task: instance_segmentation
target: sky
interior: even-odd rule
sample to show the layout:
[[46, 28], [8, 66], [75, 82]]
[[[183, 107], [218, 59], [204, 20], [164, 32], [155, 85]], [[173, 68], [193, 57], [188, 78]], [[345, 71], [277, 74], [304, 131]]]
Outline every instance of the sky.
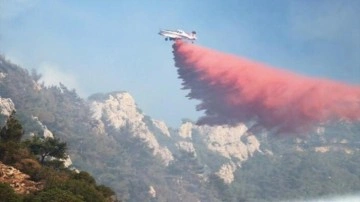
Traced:
[[172, 42], [166, 41], [158, 33], [160, 29], [182, 29], [189, 32], [196, 30], [198, 39], [195, 44], [242, 57], [311, 77], [325, 78], [360, 86], [360, 0], [290, 0], [229, 0], [225, 1], [215, 0], [162, 0], [154, 1], [124, 0], [120, 1], [112, 0], [105, 1], [85, 0], [74, 1], [68, 0], [0, 0], [0, 53], [15, 64], [27, 69], [35, 69], [44, 76], [42, 80], [48, 85], [55, 85], [60, 82], [79, 93], [81, 97], [86, 98], [95, 93], [106, 93], [116, 91], [127, 91], [134, 97], [140, 109], [152, 118], [165, 121], [170, 127], [179, 127], [183, 118], [195, 120], [203, 113], [194, 110], [199, 101], [186, 99], [187, 90], [183, 90], [174, 63], [172, 51]]

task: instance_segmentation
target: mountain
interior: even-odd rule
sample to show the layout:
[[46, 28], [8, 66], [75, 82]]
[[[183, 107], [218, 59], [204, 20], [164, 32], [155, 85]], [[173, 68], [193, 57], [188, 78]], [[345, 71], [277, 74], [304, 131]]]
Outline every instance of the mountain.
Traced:
[[[108, 166], [101, 168], [107, 170], [106, 175], [119, 168], [118, 172], [124, 172], [124, 166], [120, 166], [124, 156], [130, 156], [129, 168], [130, 172], [141, 170], [145, 175], [141, 177], [148, 186], [149, 190], [151, 186], [155, 191], [159, 190], [164, 191], [162, 187], [151, 182], [159, 180], [154, 178], [154, 174], [159, 178], [166, 178], [163, 182], [170, 190], [166, 192], [177, 192], [179, 188], [185, 189], [183, 192], [189, 195], [189, 189], [200, 189], [192, 186], [203, 183], [208, 181], [209, 176], [214, 175], [218, 176], [225, 183], [230, 184], [234, 179], [234, 172], [241, 164], [241, 163], [249, 158], [256, 152], [262, 152], [259, 148], [260, 144], [255, 136], [251, 133], [247, 133], [247, 129], [245, 125], [241, 124], [235, 127], [223, 126], [212, 127], [208, 126], [198, 126], [190, 122], [183, 123], [178, 130], [168, 128], [164, 122], [152, 119], [141, 112], [136, 105], [134, 100], [128, 92], [115, 92], [107, 94], [97, 94], [89, 98], [93, 121], [93, 131], [96, 131], [98, 136], [112, 140], [108, 147], [115, 147], [110, 144], [118, 143], [125, 154], [121, 156], [116, 155], [111, 157], [105, 158], [109, 165], [118, 162], [112, 167]], [[156, 166], [159, 173], [149, 173], [148, 166]], [[179, 200], [185, 196], [179, 195]], [[211, 199], [205, 196], [206, 201]], [[141, 166], [146, 166], [145, 171]], [[200, 192], [206, 192], [206, 190], [200, 190]], [[112, 177], [117, 180], [119, 177]], [[199, 190], [192, 194], [196, 194]], [[149, 163], [149, 158], [152, 159]], [[133, 186], [129, 184], [126, 186]]]
[[250, 127], [240, 123], [232, 126], [224, 125], [215, 126], [197, 125], [190, 121], [184, 121], [178, 129], [169, 128], [165, 122], [153, 119], [142, 112], [131, 95], [127, 91], [95, 94], [86, 99], [80, 98], [74, 90], [70, 90], [61, 83], [57, 86], [46, 86], [41, 82], [41, 76], [35, 71], [30, 72], [0, 57], [0, 108], [2, 120], [14, 109], [23, 125], [27, 136], [31, 134], [52, 134], [68, 143], [70, 157], [74, 167], [88, 172], [95, 176], [97, 182], [105, 184], [115, 190], [119, 199], [126, 201], [272, 201], [296, 199], [300, 200], [327, 195], [360, 192], [360, 164], [359, 160], [360, 132], [360, 124], [341, 122], [319, 126], [317, 130], [309, 134], [294, 136], [279, 136], [255, 126]]

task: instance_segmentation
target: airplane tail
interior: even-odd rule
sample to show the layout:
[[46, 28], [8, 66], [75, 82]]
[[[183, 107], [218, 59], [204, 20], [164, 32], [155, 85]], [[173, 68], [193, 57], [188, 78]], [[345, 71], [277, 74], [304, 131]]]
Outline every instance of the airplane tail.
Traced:
[[192, 31], [191, 35], [194, 39], [195, 41], [197, 39], [196, 35], [196, 31]]

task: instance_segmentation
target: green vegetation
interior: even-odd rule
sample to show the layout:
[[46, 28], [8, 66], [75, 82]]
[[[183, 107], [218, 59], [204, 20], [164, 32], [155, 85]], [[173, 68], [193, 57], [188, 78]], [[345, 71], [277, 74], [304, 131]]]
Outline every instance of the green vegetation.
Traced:
[[[21, 195], [14, 193], [14, 191], [8, 184], [0, 183], [0, 201], [13, 202], [21, 201], [32, 202], [46, 202], [50, 201], [63, 202], [63, 201], [76, 202], [86, 201], [87, 202], [116, 201], [115, 194], [111, 189], [103, 185], [97, 185], [93, 177], [86, 172], [82, 171], [78, 173], [69, 169], [65, 168], [62, 161], [55, 159], [66, 157], [66, 143], [62, 142], [58, 139], [33, 137], [31, 140], [21, 141], [23, 134], [23, 130], [21, 125], [15, 117], [15, 112], [13, 112], [7, 121], [5, 126], [1, 128], [0, 141], [0, 161], [8, 165], [10, 165], [29, 175], [33, 181], [39, 181], [44, 183], [44, 188], [34, 193], [26, 195]], [[41, 157], [38, 163], [37, 157]], [[48, 159], [45, 157], [53, 157]]]
[[21, 196], [17, 195], [14, 191], [13, 189], [9, 184], [3, 183], [0, 182], [0, 202], [21, 202]]

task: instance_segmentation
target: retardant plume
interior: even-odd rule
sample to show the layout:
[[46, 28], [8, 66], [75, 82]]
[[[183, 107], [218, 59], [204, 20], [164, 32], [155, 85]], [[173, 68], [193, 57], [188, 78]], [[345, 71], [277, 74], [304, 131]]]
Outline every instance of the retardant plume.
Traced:
[[355, 121], [360, 121], [360, 86], [353, 86], [329, 80], [310, 78], [268, 66], [242, 58], [183, 42], [177, 41], [173, 46], [175, 65], [178, 69], [179, 78], [183, 79], [183, 89], [190, 89], [188, 96], [191, 99], [197, 99], [201, 101], [196, 110], [204, 110], [205, 115], [198, 120], [198, 124], [233, 124], [252, 121], [268, 129], [273, 129], [280, 132], [302, 132], [311, 128], [316, 125], [340, 120]]

